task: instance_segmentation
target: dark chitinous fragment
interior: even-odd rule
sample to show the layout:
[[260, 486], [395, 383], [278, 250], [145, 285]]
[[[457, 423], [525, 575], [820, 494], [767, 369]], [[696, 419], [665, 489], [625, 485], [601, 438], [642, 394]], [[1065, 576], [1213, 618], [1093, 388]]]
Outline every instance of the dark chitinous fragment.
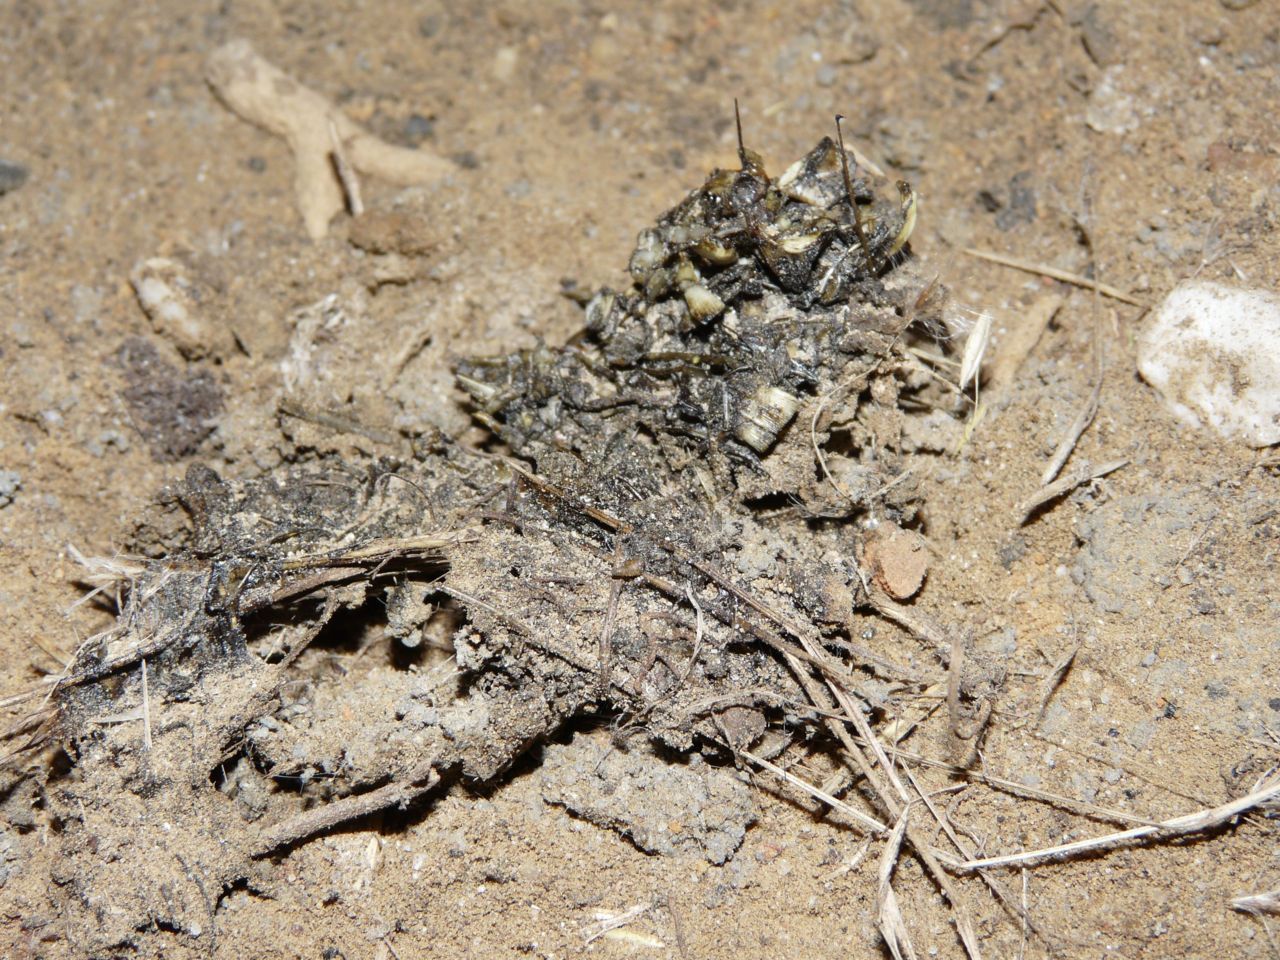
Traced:
[[639, 235], [629, 266], [633, 282], [629, 291], [602, 290], [588, 303], [586, 331], [565, 348], [539, 347], [506, 356], [465, 361], [459, 368], [459, 383], [473, 399], [478, 417], [521, 455], [538, 463], [552, 452], [573, 454], [583, 475], [621, 479], [645, 489], [674, 474], [696, 479], [690, 488], [732, 496], [760, 466], [804, 408], [837, 386], [868, 377], [918, 312], [913, 303], [921, 285], [903, 267], [915, 196], [904, 190], [901, 201], [878, 198], [867, 178], [855, 176], [846, 184], [839, 146], [826, 138], [777, 179], [768, 177], [758, 156], [744, 149], [740, 171], [715, 170], [703, 185]]

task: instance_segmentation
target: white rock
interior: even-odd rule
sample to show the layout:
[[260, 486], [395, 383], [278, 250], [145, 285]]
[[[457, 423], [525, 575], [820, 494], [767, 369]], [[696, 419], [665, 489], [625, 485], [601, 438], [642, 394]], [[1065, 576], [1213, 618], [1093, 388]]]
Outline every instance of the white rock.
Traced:
[[1170, 411], [1195, 427], [1206, 427], [1225, 437], [1259, 447], [1280, 443], [1280, 296], [1261, 290], [1242, 289], [1206, 280], [1187, 280], [1175, 287], [1157, 309], [1138, 343], [1138, 366], [1143, 378], [1159, 391]]
[[1091, 94], [1086, 111], [1086, 121], [1089, 127], [1099, 133], [1122, 135], [1135, 131], [1142, 123], [1142, 110], [1132, 94], [1125, 91], [1124, 65], [1117, 65], [1108, 68]]

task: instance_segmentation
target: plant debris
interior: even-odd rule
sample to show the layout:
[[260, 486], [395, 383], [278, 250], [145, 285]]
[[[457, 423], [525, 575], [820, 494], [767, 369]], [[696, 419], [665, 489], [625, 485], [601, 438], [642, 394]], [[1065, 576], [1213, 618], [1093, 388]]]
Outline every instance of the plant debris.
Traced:
[[309, 236], [315, 241], [327, 236], [330, 221], [347, 205], [353, 214], [361, 213], [354, 177], [356, 171], [404, 186], [432, 183], [449, 175], [455, 168], [453, 163], [427, 150], [398, 147], [375, 137], [341, 112], [330, 100], [292, 78], [259, 55], [245, 39], [225, 43], [211, 54], [206, 65], [207, 81], [227, 107], [242, 118], [285, 139], [295, 157], [295, 198]]

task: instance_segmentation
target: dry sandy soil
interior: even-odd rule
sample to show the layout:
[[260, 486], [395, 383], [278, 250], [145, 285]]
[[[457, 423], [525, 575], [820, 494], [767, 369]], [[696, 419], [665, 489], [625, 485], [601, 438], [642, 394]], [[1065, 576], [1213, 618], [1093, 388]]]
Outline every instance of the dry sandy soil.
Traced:
[[[83, 603], [72, 547], [89, 556], [148, 546], [129, 541], [159, 491], [200, 461], [231, 477], [249, 477], [325, 445], [383, 450], [282, 412], [282, 369], [297, 311], [334, 294], [363, 304], [362, 349], [333, 357], [345, 417], [396, 447], [408, 433], [473, 431], [449, 372], [456, 357], [569, 338], [582, 321], [561, 283], [622, 285], [634, 235], [716, 167], [736, 164], [731, 101], [740, 98], [748, 141], [776, 171], [801, 155], [844, 113], [850, 139], [919, 192], [914, 249], [968, 312], [993, 316], [992, 364], [1028, 322], [1062, 305], [962, 444], [969, 409], [939, 415], [940, 444], [921, 471], [922, 525], [935, 556], [916, 608], [968, 635], [1007, 674], [975, 770], [1070, 799], [1052, 803], [916, 766], [969, 845], [989, 855], [1047, 846], [1132, 825], [1215, 806], [1245, 793], [1279, 760], [1280, 700], [1280, 478], [1274, 460], [1178, 424], [1135, 373], [1134, 345], [1144, 308], [971, 257], [976, 247], [1099, 278], [1149, 304], [1192, 274], [1274, 289], [1280, 281], [1280, 149], [1272, 106], [1280, 99], [1280, 23], [1273, 3], [903, 0], [843, 2], [605, 3], [15, 2], [0, 12], [0, 158], [29, 172], [0, 186], [0, 466], [7, 477], [0, 501], [0, 689], [29, 685], [112, 619], [109, 608]], [[887, 955], [877, 927], [877, 842], [859, 862], [862, 837], [765, 775], [752, 778], [757, 817], [735, 858], [719, 866], [694, 853], [656, 854], [543, 798], [569, 734], [530, 755], [483, 796], [456, 786], [414, 810], [341, 830], [269, 861], [251, 883], [213, 895], [203, 927], [141, 930], [125, 956], [322, 957], [520, 956], [871, 957]], [[1275, 816], [1263, 808], [1202, 835], [991, 875], [1028, 919], [1015, 919], [977, 878], [957, 881], [987, 957], [1275, 957], [1266, 922], [1231, 908], [1230, 898], [1280, 887]], [[429, 252], [405, 259], [393, 284], [350, 241], [346, 214], [320, 242], [309, 241], [295, 205], [286, 144], [235, 117], [212, 94], [203, 75], [208, 53], [239, 36], [384, 138], [459, 161], [447, 182], [408, 192], [368, 179], [365, 204], [415, 210]], [[0, 955], [77, 957], [87, 939], [54, 860], [56, 830], [36, 789], [9, 781], [0, 829]], [[197, 287], [203, 317], [227, 338], [191, 360], [146, 319], [128, 279], [138, 262], [159, 255], [180, 261]], [[1099, 409], [1068, 467], [1123, 458], [1125, 467], [1053, 503], [1021, 527], [1015, 512], [1091, 392], [1096, 345], [1106, 360]], [[904, 855], [893, 881], [914, 945], [925, 956], [963, 956], [948, 909], [918, 863]], [[958, 760], [940, 719], [906, 744], [927, 757]], [[598, 914], [647, 907], [618, 935], [586, 943]], [[903, 633], [901, 658], [942, 674], [928, 653]], [[608, 753], [607, 729], [581, 727], [574, 742]], [[797, 749], [780, 760], [809, 780], [824, 775]], [[1075, 649], [1074, 663], [1046, 702], [1046, 678]]]

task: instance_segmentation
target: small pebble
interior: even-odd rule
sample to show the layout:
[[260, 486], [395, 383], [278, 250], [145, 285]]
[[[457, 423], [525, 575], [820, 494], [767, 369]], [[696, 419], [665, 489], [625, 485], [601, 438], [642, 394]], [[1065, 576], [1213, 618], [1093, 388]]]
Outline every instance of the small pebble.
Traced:
[[1124, 90], [1123, 65], [1114, 65], [1106, 69], [1090, 96], [1085, 116], [1088, 126], [1098, 133], [1118, 135], [1128, 134], [1137, 129], [1142, 121], [1140, 107], [1134, 97]]
[[415, 146], [434, 136], [435, 124], [431, 118], [415, 113], [406, 120], [404, 127], [404, 138], [410, 143]]
[[21, 187], [26, 181], [29, 175], [29, 169], [22, 165], [0, 160], [0, 197]]
[[0, 508], [7, 506], [13, 502], [22, 484], [21, 477], [17, 472], [8, 470], [0, 470]]
[[506, 196], [512, 199], [524, 199], [531, 195], [533, 191], [533, 184], [527, 179], [522, 178], [514, 181], [506, 186], [504, 189]]
[[904, 600], [914, 596], [920, 589], [927, 574], [930, 556], [925, 539], [917, 533], [886, 523], [868, 538], [865, 548], [865, 562], [878, 586], [895, 599]]
[[519, 52], [517, 48], [512, 46], [500, 48], [494, 58], [493, 71], [494, 78], [500, 83], [506, 84], [514, 78], [518, 62]]
[[1149, 719], [1138, 722], [1127, 734], [1126, 738], [1130, 745], [1137, 750], [1145, 750], [1150, 744], [1156, 733], [1155, 723]]

